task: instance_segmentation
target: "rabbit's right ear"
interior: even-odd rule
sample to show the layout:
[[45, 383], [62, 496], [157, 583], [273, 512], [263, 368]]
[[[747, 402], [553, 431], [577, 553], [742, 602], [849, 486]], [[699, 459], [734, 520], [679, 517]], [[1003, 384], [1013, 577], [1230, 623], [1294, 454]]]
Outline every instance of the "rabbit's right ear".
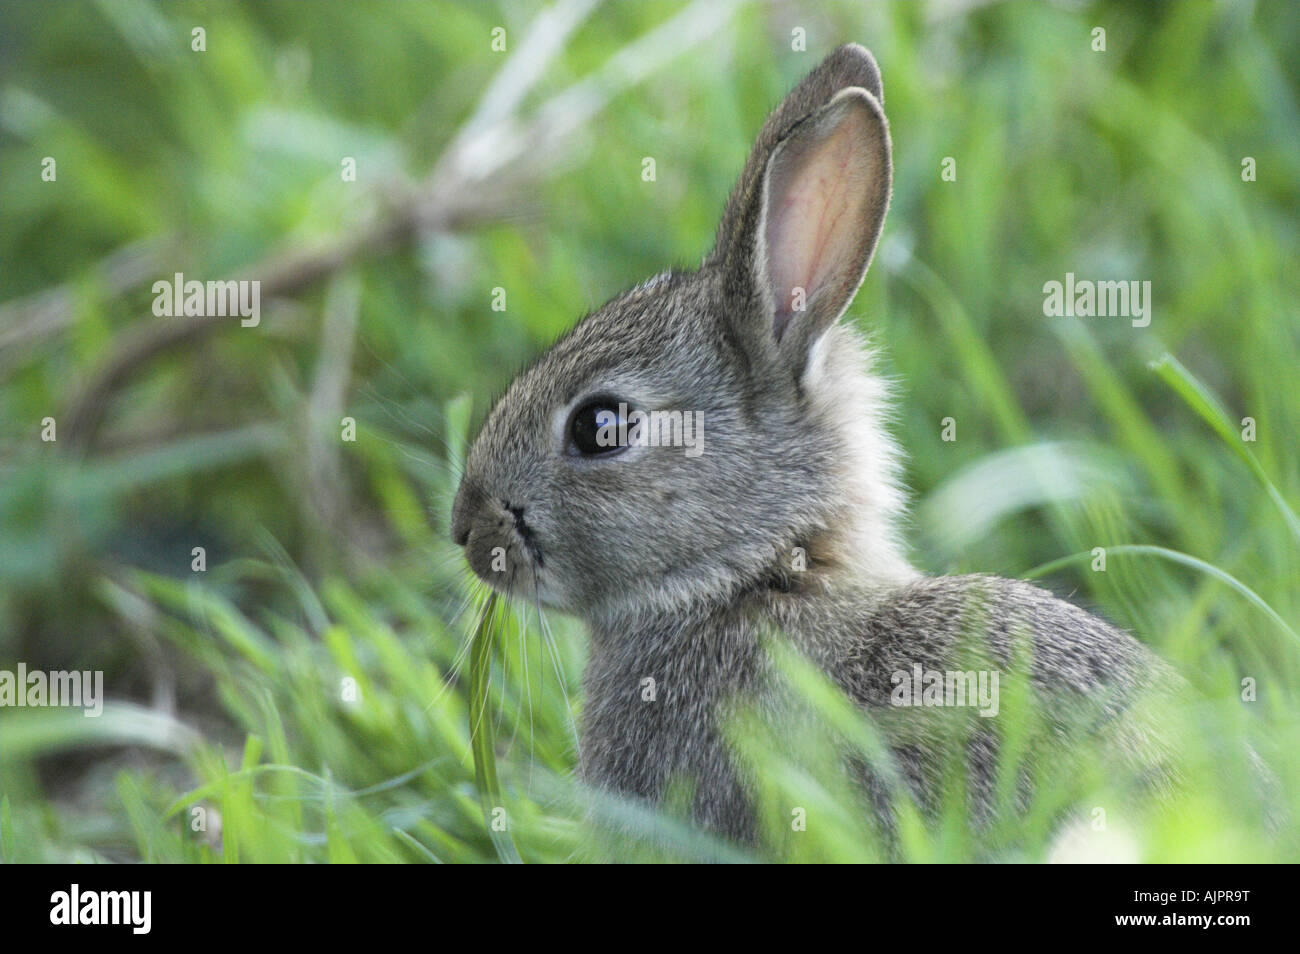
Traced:
[[738, 337], [764, 350], [774, 347], [797, 381], [802, 377], [810, 348], [843, 312], [860, 286], [879, 236], [889, 201], [891, 172], [889, 132], [881, 104], [879, 73], [868, 51], [850, 44], [833, 53], [788, 96], [766, 122], [724, 215], [716, 247], [709, 260], [723, 268], [729, 315], [744, 326], [735, 329]]

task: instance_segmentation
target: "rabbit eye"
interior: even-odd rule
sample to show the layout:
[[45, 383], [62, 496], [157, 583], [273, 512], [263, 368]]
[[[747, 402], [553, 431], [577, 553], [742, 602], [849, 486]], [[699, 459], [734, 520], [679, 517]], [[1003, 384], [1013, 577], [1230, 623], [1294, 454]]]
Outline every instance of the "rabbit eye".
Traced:
[[607, 398], [599, 398], [587, 402], [577, 409], [570, 420], [568, 431], [570, 453], [580, 456], [602, 456], [614, 454], [627, 448], [625, 442], [621, 439], [625, 431], [626, 404]]

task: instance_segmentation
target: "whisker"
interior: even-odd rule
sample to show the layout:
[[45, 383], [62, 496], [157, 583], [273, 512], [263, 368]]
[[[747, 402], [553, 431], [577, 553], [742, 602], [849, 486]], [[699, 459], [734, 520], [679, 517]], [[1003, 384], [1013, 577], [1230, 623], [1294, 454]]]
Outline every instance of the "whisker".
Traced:
[[578, 763], [579, 777], [582, 777], [582, 755], [579, 739], [578, 728], [574, 719], [572, 703], [560, 658], [558, 647], [552, 630], [541, 607], [539, 590], [534, 569], [533, 601], [539, 624], [539, 630], [551, 661], [564, 702], [565, 717], [570, 733], [570, 741]]
[[471, 578], [469, 591], [455, 618], [459, 617], [470, 605], [477, 603], [477, 610], [473, 626], [470, 627], [470, 636], [462, 642], [450, 668], [444, 676], [442, 689], [426, 707], [424, 711], [428, 712], [438, 705], [460, 680], [463, 667], [470, 654], [474, 633], [482, 624], [491, 602], [486, 591], [487, 587], [475, 578]]
[[[521, 635], [520, 644], [522, 655], [525, 692], [521, 699], [527, 699], [529, 737], [529, 778], [531, 787], [533, 766], [535, 761], [535, 736], [534, 709], [530, 669], [528, 659], [528, 633], [526, 609], [526, 604], [520, 604], [517, 617]], [[536, 570], [530, 559], [529, 565], [532, 569], [534, 593], [536, 590]]]

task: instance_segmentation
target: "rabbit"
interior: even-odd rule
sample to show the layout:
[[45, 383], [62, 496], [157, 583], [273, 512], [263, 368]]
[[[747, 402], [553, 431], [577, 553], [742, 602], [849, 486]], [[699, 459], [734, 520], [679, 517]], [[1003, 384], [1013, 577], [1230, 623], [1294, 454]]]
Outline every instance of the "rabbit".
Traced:
[[[867, 49], [850, 43], [838, 48], [798, 84], [768, 117], [724, 209], [713, 248], [696, 271], [667, 271], [619, 295], [581, 321], [517, 377], [492, 408], [467, 454], [450, 526], [474, 573], [500, 592], [582, 618], [590, 634], [579, 747], [581, 777], [594, 788], [659, 804], [678, 778], [690, 784], [690, 811], [698, 825], [729, 838], [751, 842], [757, 834], [752, 785], [724, 739], [723, 721], [746, 704], [779, 720], [784, 697], [765, 646], [776, 631], [869, 714], [889, 714], [900, 671], [1008, 668], [1020, 637], [1030, 642], [1029, 678], [1053, 728], [1071, 723], [1070, 712], [1120, 725], [1143, 690], [1173, 679], [1171, 669], [1130, 635], [1028, 583], [985, 576], [925, 577], [910, 564], [901, 533], [906, 501], [900, 478], [902, 453], [888, 430], [890, 391], [862, 337], [839, 319], [858, 291], [880, 235], [891, 193], [891, 144], [879, 70]], [[694, 413], [702, 449], [695, 455], [651, 441], [611, 439], [634, 410]], [[938, 743], [913, 730], [889, 741], [900, 776], [919, 804], [933, 805], [937, 796]], [[970, 744], [972, 813], [989, 809], [997, 739], [983, 731]], [[1157, 746], [1145, 725], [1116, 730], [1117, 744], [1141, 764]], [[888, 821], [888, 785], [867, 766], [855, 770], [873, 809]], [[963, 638], [974, 616], [985, 621], [973, 647]]]

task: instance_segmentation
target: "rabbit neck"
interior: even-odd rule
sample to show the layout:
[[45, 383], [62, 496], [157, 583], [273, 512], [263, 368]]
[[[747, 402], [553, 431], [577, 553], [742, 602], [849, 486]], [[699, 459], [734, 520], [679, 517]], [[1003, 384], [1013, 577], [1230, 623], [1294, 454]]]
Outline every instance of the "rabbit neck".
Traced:
[[915, 580], [920, 574], [908, 561], [900, 529], [907, 503], [901, 483], [903, 455], [886, 427], [891, 414], [889, 381], [873, 372], [875, 354], [855, 330], [844, 324], [835, 324], [813, 348], [802, 384], [814, 425], [837, 441], [839, 465], [832, 476], [831, 489], [819, 526], [808, 536], [804, 568], [811, 575], [797, 590], [882, 594]]
[[752, 835], [748, 801], [720, 729], [734, 703], [761, 695], [768, 663], [760, 648], [757, 628], [742, 612], [726, 607], [675, 617], [663, 615], [592, 624], [591, 653], [584, 676], [585, 699], [581, 737], [581, 774], [590, 785], [655, 801], [662, 798], [671, 779], [685, 777], [695, 784], [693, 811], [697, 822], [741, 840]]

